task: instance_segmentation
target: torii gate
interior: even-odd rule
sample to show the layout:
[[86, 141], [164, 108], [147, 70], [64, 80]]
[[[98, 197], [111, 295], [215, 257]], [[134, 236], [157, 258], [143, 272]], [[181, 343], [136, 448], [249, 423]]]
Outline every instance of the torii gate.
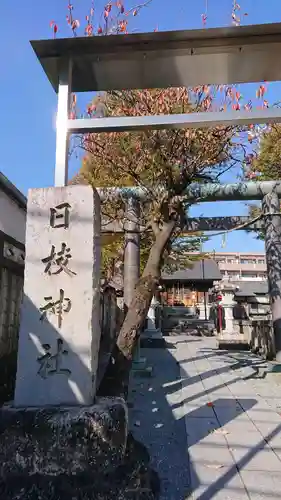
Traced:
[[[132, 89], [160, 88], [203, 85], [207, 82], [211, 84], [226, 84], [281, 80], [281, 23], [250, 26], [126, 35], [102, 36], [32, 41], [32, 45], [51, 83], [58, 95], [55, 180], [55, 186], [65, 186], [68, 180], [68, 147], [70, 134], [153, 129], [208, 127], [219, 125], [274, 123], [281, 122], [281, 110], [277, 108], [251, 111], [207, 112], [175, 115], [107, 118], [69, 119], [69, 105], [71, 92], [102, 91]], [[262, 199], [269, 286], [275, 335], [276, 359], [281, 362], [281, 227], [279, 198], [281, 194], [281, 182], [242, 183], [229, 185], [191, 185], [185, 191], [190, 201], [205, 201]], [[115, 196], [126, 198], [127, 210], [132, 214], [125, 230], [124, 299], [127, 306], [131, 301], [134, 287], [139, 275], [139, 238], [138, 205], [145, 197], [146, 193], [140, 188], [123, 188], [113, 190]], [[204, 223], [200, 221], [197, 230]]]

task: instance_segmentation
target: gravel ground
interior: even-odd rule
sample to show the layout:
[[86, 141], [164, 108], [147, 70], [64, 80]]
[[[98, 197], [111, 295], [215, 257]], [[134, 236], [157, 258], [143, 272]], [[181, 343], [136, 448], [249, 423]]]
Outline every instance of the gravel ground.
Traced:
[[133, 406], [130, 410], [130, 427], [135, 437], [147, 447], [150, 453], [152, 466], [158, 474], [161, 482], [161, 500], [184, 500], [188, 495], [190, 484], [190, 477], [187, 448], [187, 441], [183, 410], [178, 404], [174, 414], [170, 405], [179, 401], [181, 390], [179, 367], [173, 355], [174, 349], [141, 349], [141, 355], [147, 358], [147, 366], [153, 366], [153, 375], [149, 378], [133, 377], [131, 383], [131, 391], [129, 401]]

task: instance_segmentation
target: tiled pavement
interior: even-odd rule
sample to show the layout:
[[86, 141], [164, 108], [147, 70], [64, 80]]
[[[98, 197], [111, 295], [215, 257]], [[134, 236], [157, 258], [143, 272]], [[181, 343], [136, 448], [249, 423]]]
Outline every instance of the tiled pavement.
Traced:
[[272, 378], [280, 375], [270, 375], [271, 378], [260, 378], [258, 367], [263, 364], [261, 359], [246, 352], [236, 353], [216, 350], [216, 339], [181, 336], [168, 338], [169, 349], [146, 349], [143, 353], [155, 370], [153, 379], [135, 378], [132, 385], [132, 398], [134, 406], [131, 412], [131, 424], [134, 434], [150, 448], [153, 466], [158, 471], [162, 484], [162, 500], [207, 500], [211, 499], [222, 500], [276, 500], [281, 498], [281, 386]]

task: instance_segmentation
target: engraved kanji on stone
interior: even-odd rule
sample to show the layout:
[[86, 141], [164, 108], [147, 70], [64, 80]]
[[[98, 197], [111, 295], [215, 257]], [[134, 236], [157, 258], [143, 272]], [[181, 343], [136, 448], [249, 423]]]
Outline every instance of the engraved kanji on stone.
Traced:
[[75, 272], [68, 268], [68, 261], [72, 258], [71, 251], [69, 247], [67, 247], [66, 243], [61, 243], [61, 250], [57, 253], [54, 245], [51, 246], [51, 250], [49, 256], [42, 259], [42, 263], [46, 264], [44, 272], [50, 275], [55, 274], [59, 274], [63, 271], [67, 273], [70, 277], [77, 274]]
[[60, 289], [60, 295], [58, 300], [54, 301], [52, 296], [44, 297], [44, 300], [48, 303], [44, 306], [40, 307], [40, 312], [42, 313], [40, 317], [40, 322], [47, 318], [48, 314], [52, 314], [57, 315], [58, 319], [58, 326], [60, 329], [62, 325], [63, 313], [68, 313], [71, 309], [72, 306], [70, 298], [65, 297], [65, 293], [63, 289]]
[[45, 354], [37, 358], [37, 360], [40, 365], [38, 373], [43, 379], [47, 379], [47, 377], [57, 374], [62, 374], [67, 376], [71, 375], [71, 370], [62, 367], [63, 363], [63, 358], [68, 355], [68, 351], [63, 348], [63, 340], [58, 338], [57, 343], [57, 350], [53, 355], [51, 352], [51, 346], [48, 344], [43, 344], [43, 348], [45, 352]]
[[62, 228], [62, 227], [66, 229], [69, 227], [69, 219], [70, 209], [71, 207], [69, 203], [65, 202], [58, 205], [53, 208], [50, 208], [50, 226], [54, 228]]

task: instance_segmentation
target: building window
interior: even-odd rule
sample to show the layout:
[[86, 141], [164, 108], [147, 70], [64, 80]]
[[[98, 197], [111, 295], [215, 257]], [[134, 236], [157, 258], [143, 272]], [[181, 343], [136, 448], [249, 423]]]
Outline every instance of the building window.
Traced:
[[258, 259], [258, 264], [265, 264], [265, 259]]
[[258, 277], [257, 273], [246, 272], [242, 272], [242, 275], [241, 273], [242, 278], [256, 278]]
[[241, 264], [256, 264], [256, 260], [254, 259], [246, 258], [242, 258], [240, 261]]
[[228, 271], [228, 276], [230, 280], [239, 280], [240, 277], [238, 272], [236, 271]]

